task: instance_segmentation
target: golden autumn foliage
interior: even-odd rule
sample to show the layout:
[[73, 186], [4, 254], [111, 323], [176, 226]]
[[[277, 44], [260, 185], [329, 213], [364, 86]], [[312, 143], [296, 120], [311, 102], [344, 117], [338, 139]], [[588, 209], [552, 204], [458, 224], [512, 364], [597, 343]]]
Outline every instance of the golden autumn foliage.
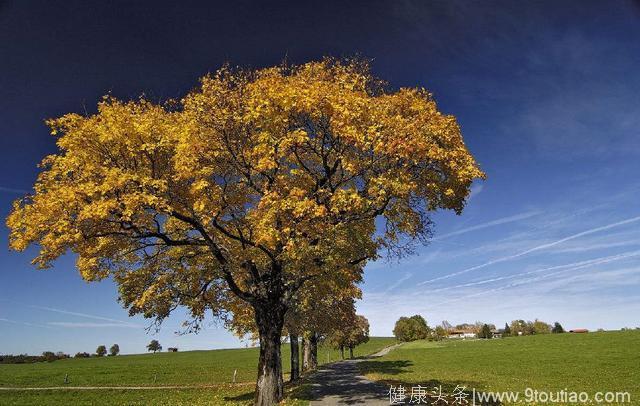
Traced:
[[119, 285], [120, 297], [132, 314], [139, 313], [162, 320], [177, 306], [187, 306], [197, 321], [209, 310], [220, 316], [233, 310], [238, 298], [252, 306], [263, 345], [279, 340], [287, 310], [294, 303], [303, 303], [306, 282], [313, 288], [315, 279], [332, 277], [345, 269], [359, 280], [362, 265], [383, 248], [397, 254], [406, 249], [406, 243], [429, 235], [429, 211], [440, 209], [462, 210], [472, 182], [484, 176], [465, 145], [455, 117], [440, 112], [430, 93], [423, 89], [405, 88], [389, 91], [370, 73], [366, 62], [328, 60], [249, 71], [224, 69], [202, 79], [199, 87], [177, 102], [157, 105], [143, 98], [126, 102], [105, 96], [93, 115], [69, 114], [47, 122], [57, 139], [58, 153], [45, 158], [32, 194], [16, 202], [8, 219], [11, 247], [20, 251], [35, 243], [41, 248], [33, 263], [43, 269], [70, 249], [77, 257], [77, 268], [88, 282], [112, 276]]

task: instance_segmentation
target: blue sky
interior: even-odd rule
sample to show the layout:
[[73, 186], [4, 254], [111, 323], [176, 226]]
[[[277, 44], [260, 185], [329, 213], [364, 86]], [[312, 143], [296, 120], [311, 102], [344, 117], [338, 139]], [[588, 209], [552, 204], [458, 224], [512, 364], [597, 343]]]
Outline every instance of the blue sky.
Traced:
[[[92, 111], [99, 97], [107, 92], [128, 99], [143, 92], [157, 99], [179, 96], [197, 84], [198, 77], [228, 61], [239, 65], [262, 66], [277, 64], [284, 56], [297, 63], [330, 55], [362, 55], [373, 59], [374, 72], [396, 86], [423, 86], [432, 91], [442, 110], [458, 116], [467, 144], [489, 177], [476, 185], [464, 214], [435, 213], [435, 239], [412, 256], [399, 261], [380, 261], [367, 265], [359, 311], [370, 319], [373, 335], [389, 335], [397, 317], [421, 313], [430, 324], [484, 321], [501, 325], [515, 318], [559, 321], [567, 328], [579, 327], [612, 329], [640, 325], [640, 178], [640, 7], [637, 2], [495, 2], [483, 8], [481, 3], [397, 1], [342, 5], [327, 2], [313, 8], [305, 4], [264, 6], [249, 1], [214, 9], [200, 4], [151, 6], [141, 3], [90, 8], [81, 2], [55, 8], [43, 2], [0, 2], [0, 187], [0, 212], [6, 217], [12, 201], [30, 189], [37, 172], [36, 164], [54, 150], [54, 142], [42, 120], [72, 111]], [[123, 353], [141, 352], [150, 338], [184, 350], [244, 346], [212, 320], [200, 335], [175, 336], [184, 315], [180, 312], [167, 321], [158, 335], [146, 334], [147, 320], [129, 317], [116, 301], [116, 290], [111, 282], [85, 283], [76, 272], [72, 256], [62, 257], [50, 271], [37, 271], [28, 263], [34, 252], [9, 252], [5, 227], [0, 233], [0, 353], [38, 353], [45, 350], [94, 351], [97, 345], [119, 343]]]

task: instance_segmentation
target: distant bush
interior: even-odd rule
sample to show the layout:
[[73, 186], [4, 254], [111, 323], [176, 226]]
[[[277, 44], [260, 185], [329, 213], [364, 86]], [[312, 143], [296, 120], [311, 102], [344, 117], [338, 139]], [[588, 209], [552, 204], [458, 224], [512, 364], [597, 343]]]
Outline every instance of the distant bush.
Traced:
[[15, 355], [0, 355], [0, 364], [21, 364], [43, 362], [52, 362], [61, 359], [69, 358], [69, 355], [62, 352], [55, 353], [50, 351], [45, 351], [42, 355], [38, 356], [34, 356], [25, 354]]
[[91, 356], [92, 355], [86, 352], [79, 352], [75, 354], [74, 358], [90, 358]]

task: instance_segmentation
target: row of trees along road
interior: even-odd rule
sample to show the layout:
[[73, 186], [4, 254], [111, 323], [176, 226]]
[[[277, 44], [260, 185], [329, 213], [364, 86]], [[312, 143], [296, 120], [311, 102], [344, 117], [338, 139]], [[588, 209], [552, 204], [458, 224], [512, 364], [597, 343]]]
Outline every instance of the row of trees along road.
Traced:
[[207, 313], [226, 318], [231, 326], [251, 313], [260, 344], [255, 404], [274, 405], [283, 398], [280, 338], [287, 332], [313, 340], [312, 319], [308, 326], [302, 316], [326, 305], [312, 303], [323, 297], [347, 297], [355, 292], [365, 264], [384, 250], [391, 256], [410, 252], [412, 242], [426, 241], [431, 231], [430, 212], [441, 208], [461, 213], [473, 181], [484, 176], [466, 147], [455, 118], [441, 113], [427, 90], [406, 88], [395, 91], [370, 74], [367, 62], [327, 59], [298, 66], [282, 66], [251, 71], [226, 68], [202, 79], [199, 87], [180, 100], [157, 104], [142, 98], [127, 103], [107, 96], [92, 115], [69, 114], [47, 122], [57, 139], [58, 153], [45, 158], [32, 194], [15, 203], [8, 219], [11, 247], [22, 251], [35, 242], [40, 249], [33, 262], [40, 268], [49, 268], [53, 260], [71, 249], [77, 256], [77, 268], [84, 279], [91, 281], [112, 277], [119, 286], [120, 300], [131, 314], [141, 314], [160, 323], [179, 305], [189, 309], [192, 319], [187, 331], [197, 330]]

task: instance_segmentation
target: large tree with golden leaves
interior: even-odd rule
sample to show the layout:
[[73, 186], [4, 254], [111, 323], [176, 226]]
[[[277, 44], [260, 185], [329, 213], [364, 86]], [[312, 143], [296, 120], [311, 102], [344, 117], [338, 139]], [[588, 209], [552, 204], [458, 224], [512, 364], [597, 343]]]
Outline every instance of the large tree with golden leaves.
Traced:
[[371, 75], [365, 62], [329, 60], [249, 71], [221, 70], [202, 79], [200, 86], [178, 102], [159, 105], [143, 99], [127, 102], [104, 98], [94, 115], [69, 114], [48, 122], [57, 138], [58, 153], [45, 158], [32, 195], [16, 202], [8, 219], [11, 246], [19, 251], [36, 242], [41, 249], [33, 262], [42, 269], [69, 250], [76, 254], [78, 271], [88, 281], [114, 276], [122, 299], [131, 312], [163, 320], [176, 306], [188, 306], [196, 320], [209, 310], [218, 315], [228, 311], [229, 298], [238, 297], [253, 308], [260, 338], [260, 353], [256, 405], [272, 405], [282, 398], [280, 341], [285, 315], [299, 289], [313, 278], [332, 278], [331, 272], [352, 264], [355, 271], [382, 248], [397, 254], [408, 248], [406, 243], [429, 236], [429, 212], [440, 208], [461, 212], [473, 180], [484, 175], [465, 146], [456, 118], [441, 113], [427, 90], [408, 88], [390, 91]]

